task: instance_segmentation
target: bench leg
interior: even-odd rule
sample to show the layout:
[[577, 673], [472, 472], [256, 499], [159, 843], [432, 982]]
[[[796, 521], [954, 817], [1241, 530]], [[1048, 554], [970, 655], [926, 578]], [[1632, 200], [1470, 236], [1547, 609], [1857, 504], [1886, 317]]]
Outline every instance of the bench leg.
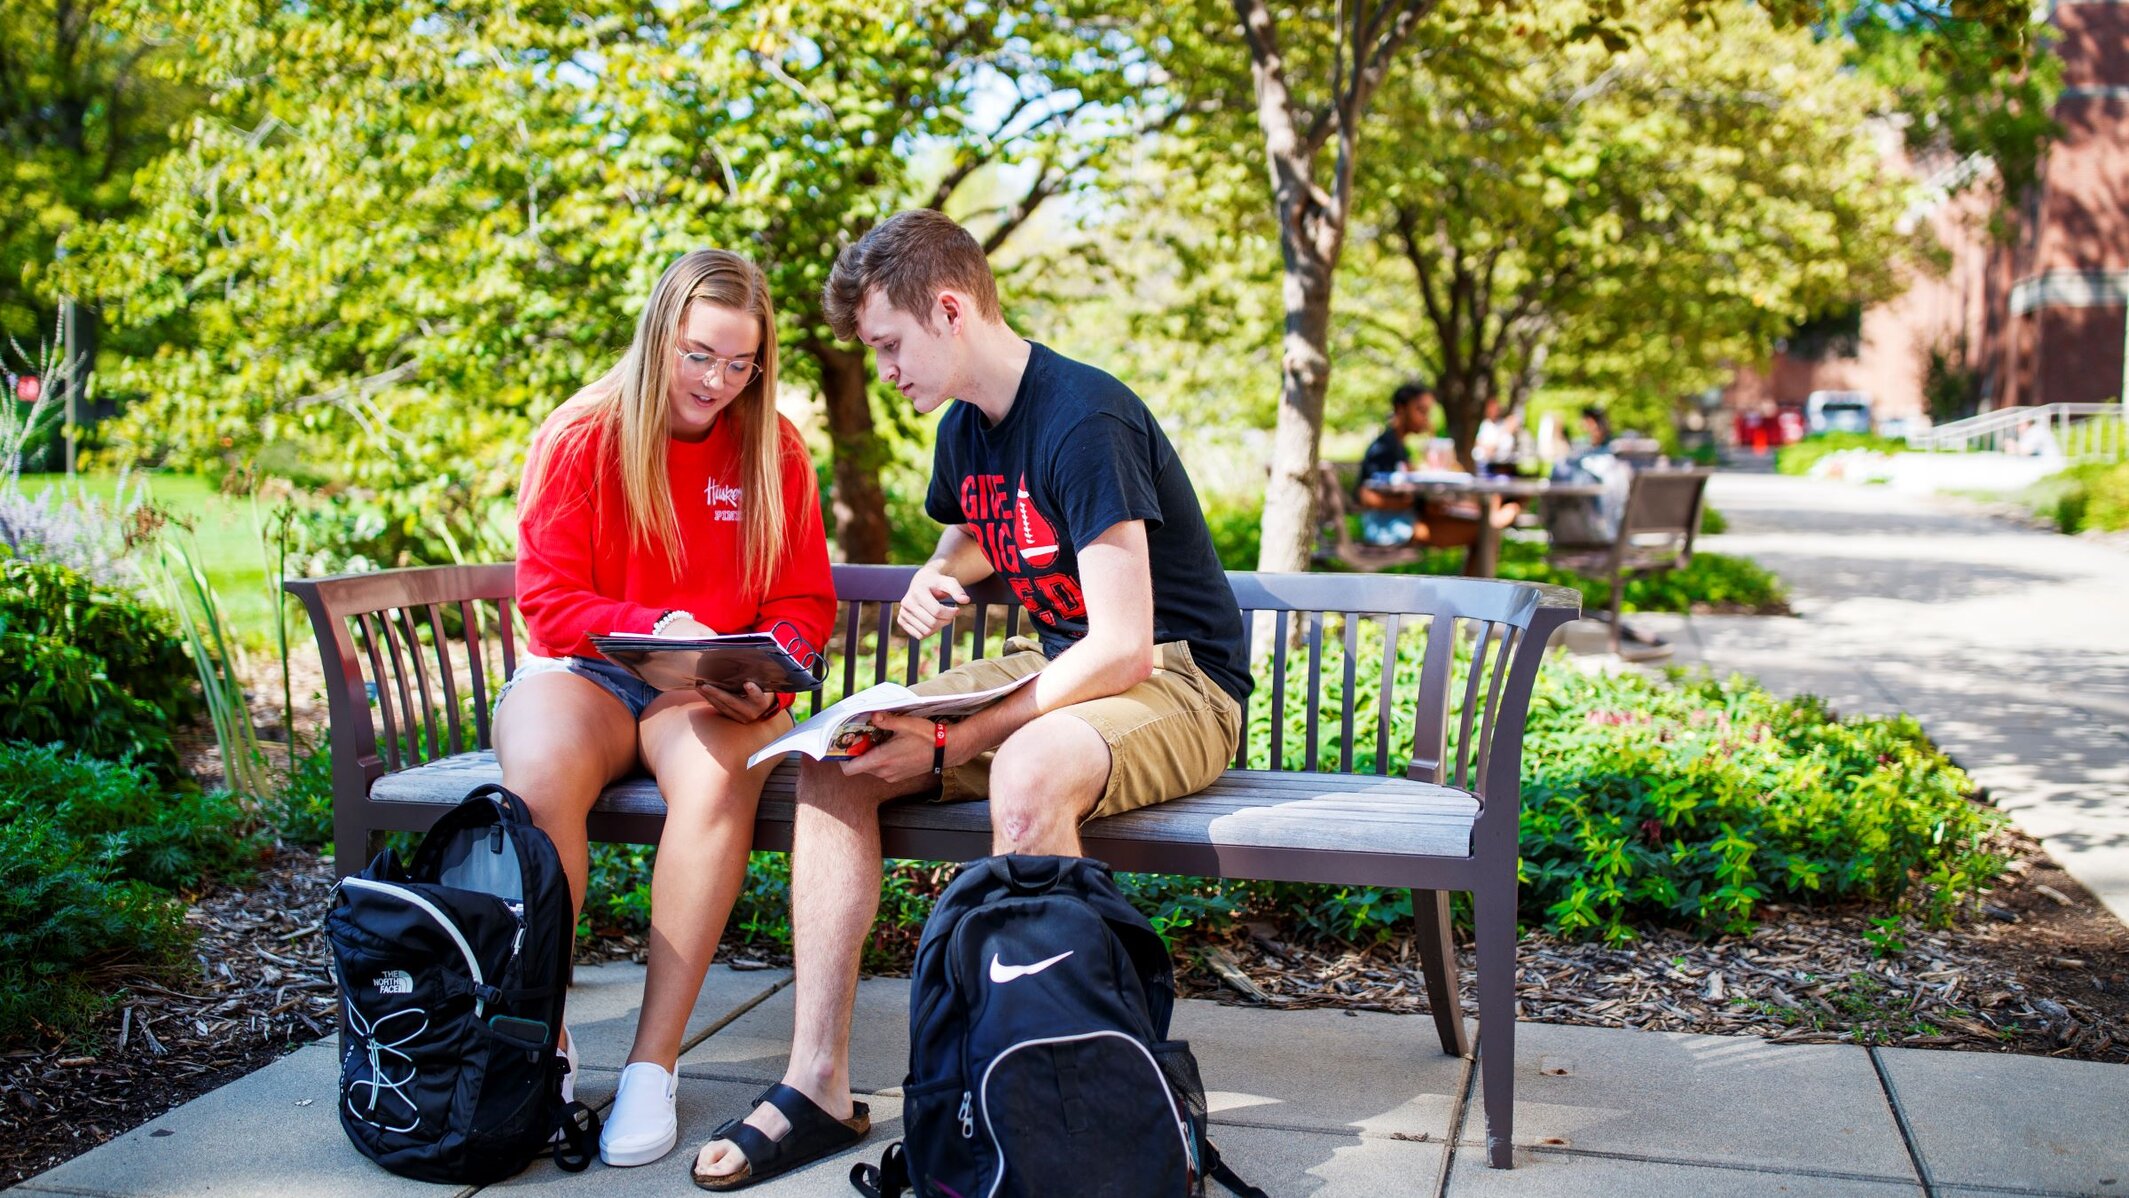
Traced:
[[336, 821], [334, 831], [334, 871], [337, 878], [344, 878], [360, 872], [368, 863], [369, 847], [369, 830], [356, 820]]
[[1512, 1168], [1513, 1095], [1515, 1062], [1516, 894], [1512, 875], [1505, 882], [1474, 893], [1480, 1034], [1479, 1063], [1484, 1091], [1487, 1154], [1492, 1168]]
[[1462, 1014], [1458, 970], [1451, 928], [1449, 892], [1414, 889], [1411, 893], [1416, 926], [1416, 937], [1428, 999], [1444, 1053], [1461, 1057], [1470, 1055], [1470, 1043]]

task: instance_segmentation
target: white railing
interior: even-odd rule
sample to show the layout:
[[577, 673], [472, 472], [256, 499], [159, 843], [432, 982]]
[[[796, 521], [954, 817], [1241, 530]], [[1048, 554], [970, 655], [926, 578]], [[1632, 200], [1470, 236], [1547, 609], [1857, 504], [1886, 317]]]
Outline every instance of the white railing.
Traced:
[[2116, 461], [2129, 458], [2129, 426], [2125, 426], [2123, 405], [2115, 403], [2053, 403], [2044, 405], [2001, 408], [1969, 418], [1908, 433], [1909, 448], [1922, 451], [1968, 452], [1973, 451], [2056, 457], [2067, 462]]

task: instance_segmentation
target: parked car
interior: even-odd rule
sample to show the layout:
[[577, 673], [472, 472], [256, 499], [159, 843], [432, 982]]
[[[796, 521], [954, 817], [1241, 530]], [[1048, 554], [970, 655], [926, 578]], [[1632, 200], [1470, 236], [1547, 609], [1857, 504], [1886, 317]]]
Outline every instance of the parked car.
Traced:
[[1860, 391], [1821, 390], [1810, 392], [1805, 401], [1806, 432], [1810, 435], [1820, 435], [1831, 432], [1870, 433], [1873, 429], [1871, 396]]

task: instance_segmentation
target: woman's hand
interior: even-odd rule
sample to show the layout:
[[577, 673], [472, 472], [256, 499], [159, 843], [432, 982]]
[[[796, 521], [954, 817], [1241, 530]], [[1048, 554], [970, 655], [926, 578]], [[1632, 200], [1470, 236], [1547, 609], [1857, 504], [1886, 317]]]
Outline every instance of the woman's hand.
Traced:
[[682, 618], [669, 621], [657, 635], [666, 639], [690, 639], [717, 636], [716, 632], [708, 626], [690, 618]]
[[718, 715], [737, 723], [751, 723], [760, 721], [769, 715], [777, 702], [775, 694], [764, 691], [751, 681], [744, 684], [744, 690], [735, 691], [713, 686], [700, 686], [695, 689]]

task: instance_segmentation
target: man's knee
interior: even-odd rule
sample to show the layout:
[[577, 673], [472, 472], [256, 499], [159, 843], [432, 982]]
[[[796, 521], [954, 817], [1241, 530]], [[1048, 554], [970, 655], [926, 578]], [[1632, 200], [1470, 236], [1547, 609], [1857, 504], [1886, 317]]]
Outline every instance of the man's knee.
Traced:
[[999, 748], [990, 773], [990, 799], [994, 832], [1002, 843], [1014, 846], [1037, 844], [1075, 828], [1079, 820], [1094, 807], [1107, 783], [1110, 765], [1108, 745], [1094, 729], [1075, 717], [1052, 712], [1025, 726]]

